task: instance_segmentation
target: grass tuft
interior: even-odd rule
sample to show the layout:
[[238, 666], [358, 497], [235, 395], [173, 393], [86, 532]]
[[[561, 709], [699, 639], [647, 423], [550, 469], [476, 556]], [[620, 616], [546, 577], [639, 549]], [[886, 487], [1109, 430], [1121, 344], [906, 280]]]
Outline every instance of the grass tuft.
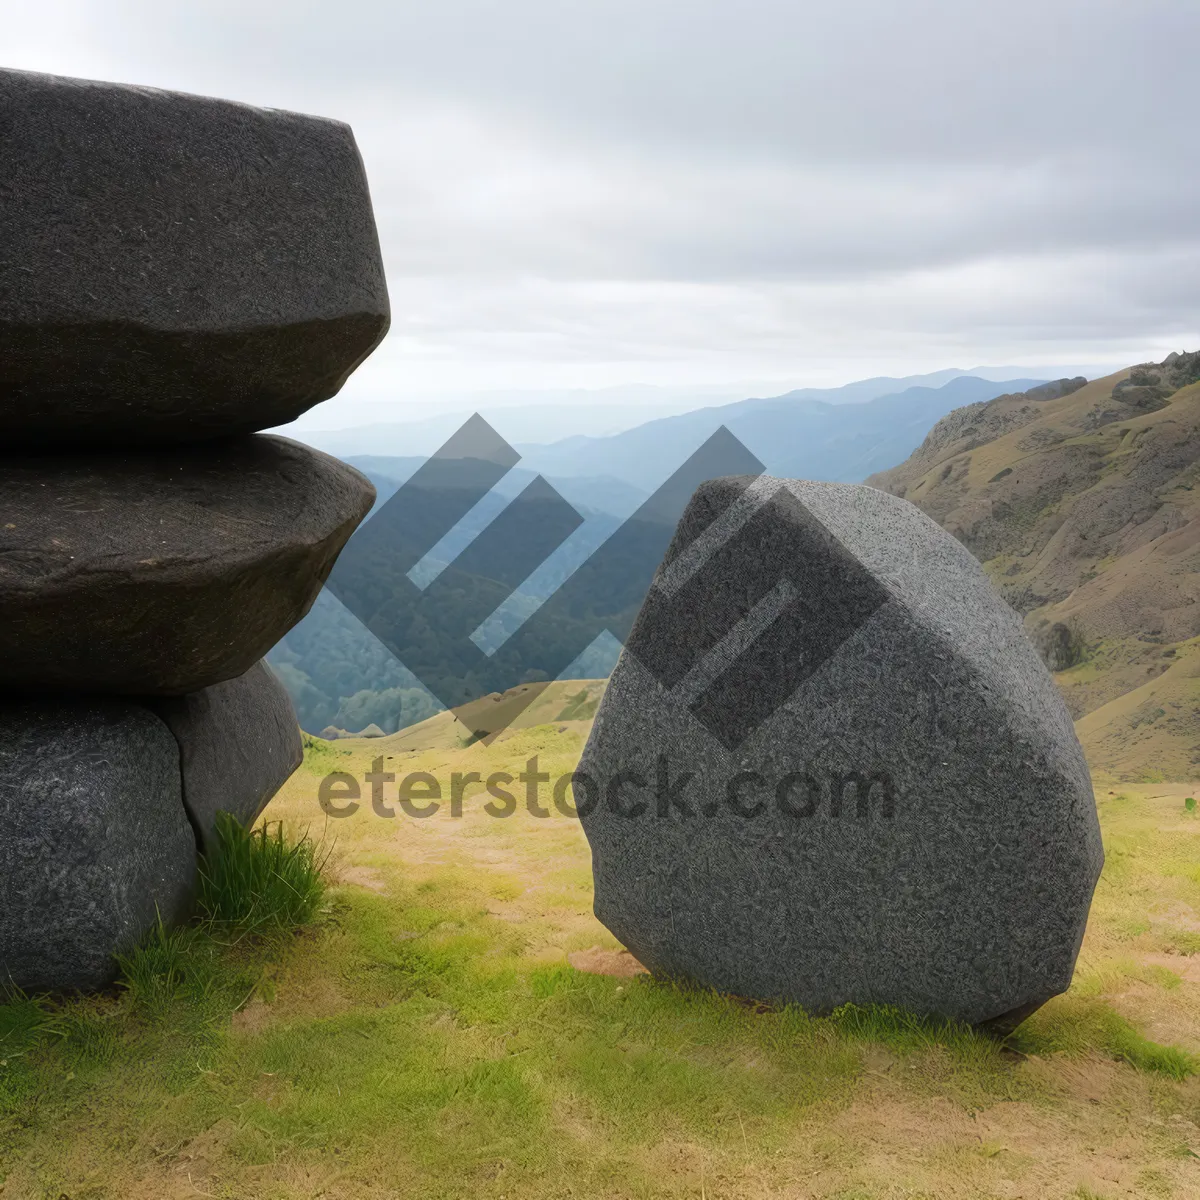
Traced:
[[897, 1007], [886, 1005], [861, 1006], [845, 1003], [829, 1016], [830, 1023], [844, 1036], [860, 1041], [875, 1042], [900, 1052], [960, 1045], [973, 1042], [980, 1037], [970, 1026], [943, 1018], [924, 1017]]
[[61, 1032], [54, 1018], [38, 998], [30, 997], [18, 989], [11, 989], [0, 1004], [0, 1062], [6, 1065], [12, 1060], [23, 1056], [46, 1034], [56, 1035]]
[[120, 972], [120, 982], [135, 1008], [152, 1015], [163, 1015], [176, 1001], [203, 1002], [217, 986], [224, 968], [203, 931], [195, 926], [167, 928], [160, 918], [156, 925], [136, 947], [126, 953], [115, 955]]
[[325, 858], [307, 834], [292, 842], [285, 834], [281, 824], [248, 830], [227, 813], [216, 814], [216, 849], [201, 860], [197, 906], [203, 920], [242, 936], [282, 934], [311, 922], [323, 899], [325, 887], [322, 875]]

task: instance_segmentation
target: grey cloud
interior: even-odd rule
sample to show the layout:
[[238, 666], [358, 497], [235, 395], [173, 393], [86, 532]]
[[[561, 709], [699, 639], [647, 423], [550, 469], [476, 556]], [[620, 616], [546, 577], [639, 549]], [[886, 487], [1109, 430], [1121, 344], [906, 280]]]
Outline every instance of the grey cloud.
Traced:
[[1191, 135], [1195, 106], [1191, 78], [1200, 12], [1190, 0], [990, 0], [830, 0], [817, 4], [796, 0], [466, 0], [286, 4], [227, 0], [193, 8], [126, 2], [95, 13], [95, 37], [110, 29], [143, 53], [209, 62], [218, 58], [230, 74], [282, 81], [304, 78], [307, 88], [332, 94], [371, 81], [430, 95], [471, 101], [568, 129], [607, 133], [619, 140], [698, 145], [702, 150], [841, 161], [1025, 161], [1038, 153], [1137, 147], [1181, 153]]
[[459, 363], [713, 363], [713, 371], [789, 370], [866, 345], [935, 367], [940, 355], [997, 361], [1045, 346], [1060, 358], [1104, 358], [1100, 345], [1195, 340], [1200, 327], [1200, 158], [1191, 152], [1197, 108], [1193, 64], [1200, 14], [1194, 0], [906, 0], [847, 0], [818, 4], [784, 0], [412, 0], [396, 4], [211, 0], [202, 7], [128, 1], [51, 0], [13, 13], [14, 65], [126, 79], [340, 116], [354, 124], [370, 172], [396, 309], [393, 347], [381, 361], [436, 373]]
[[993, 254], [1066, 253], [1086, 249], [1147, 250], [1200, 240], [1200, 186], [1137, 176], [1114, 178], [1109, 167], [1083, 166], [1070, 173], [1048, 165], [1017, 169], [926, 168], [912, 175], [888, 169], [782, 168], [726, 173], [666, 162], [655, 164], [596, 154], [591, 173], [562, 161], [552, 179], [508, 163], [508, 197], [466, 212], [446, 202], [459, 185], [453, 177], [434, 188], [427, 179], [407, 191], [398, 177], [381, 190], [407, 194], [407, 205], [388, 214], [403, 239], [404, 269], [419, 272], [436, 269], [473, 274], [532, 272], [553, 277], [694, 279], [763, 279], [865, 277], [948, 264]]

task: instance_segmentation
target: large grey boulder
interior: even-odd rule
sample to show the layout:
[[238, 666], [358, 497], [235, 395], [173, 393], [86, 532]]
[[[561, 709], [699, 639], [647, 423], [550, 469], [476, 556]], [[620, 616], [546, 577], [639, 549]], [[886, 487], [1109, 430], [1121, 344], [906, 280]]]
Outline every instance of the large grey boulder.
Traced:
[[0, 703], [0, 981], [30, 991], [99, 988], [116, 975], [113, 952], [129, 950], [161, 918], [167, 924], [186, 916], [195, 883], [196, 845], [181, 801], [178, 749], [167, 727], [145, 709], [122, 700], [60, 700], [53, 703]]
[[593, 854], [596, 916], [652, 971], [758, 999], [784, 999], [822, 1013], [844, 1003], [879, 1003], [1007, 1029], [1069, 984], [1103, 859], [1089, 772], [1064, 704], [1023, 629], [966, 550], [909, 502], [867, 487], [762, 478], [748, 486], [745, 479], [712, 480], [694, 495], [608, 686], [581, 763], [576, 798]]
[[73, 690], [132, 694], [186, 694], [244, 674], [308, 611], [342, 546], [372, 505], [375, 488], [347, 464], [285, 439], [261, 435], [188, 447], [126, 453], [0, 457], [0, 683], [9, 689]]
[[335, 121], [160, 90], [0, 70], [0, 346], [0, 419], [6, 447], [184, 442], [282, 425], [336, 392], [385, 334], [389, 320], [387, 291], [365, 173], [350, 128]]
[[165, 722], [179, 744], [182, 775], [182, 798], [203, 853], [214, 849], [216, 812], [226, 811], [248, 828], [303, 760], [303, 744], [294, 708], [286, 690], [265, 662], [259, 662], [241, 677], [180, 697], [165, 697], [145, 702]]

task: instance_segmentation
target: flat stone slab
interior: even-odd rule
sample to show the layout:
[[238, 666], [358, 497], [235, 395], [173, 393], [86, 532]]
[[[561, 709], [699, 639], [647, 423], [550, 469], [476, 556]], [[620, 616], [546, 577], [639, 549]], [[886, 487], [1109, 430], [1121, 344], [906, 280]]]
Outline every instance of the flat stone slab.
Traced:
[[390, 319], [386, 284], [364, 168], [350, 128], [336, 121], [158, 90], [0, 69], [0, 223], [5, 249], [0, 258], [0, 420], [7, 447], [182, 442], [278, 427], [334, 394], [385, 334]]
[[0, 686], [31, 691], [84, 691], [129, 694], [183, 695], [243, 675], [308, 611], [346, 540], [371, 507], [375, 488], [349, 465], [287, 439], [259, 435], [193, 447], [131, 453], [0, 458]]
[[101, 988], [117, 975], [112, 953], [131, 949], [161, 918], [168, 924], [187, 916], [195, 884], [196, 846], [181, 800], [178, 747], [166, 726], [144, 708], [124, 701], [101, 699], [60, 703], [0, 703], [0, 979], [30, 992]]
[[596, 914], [649, 970], [758, 1000], [793, 1002], [820, 1014], [845, 1003], [886, 1004], [1006, 1030], [1069, 984], [1103, 857], [1088, 769], [1064, 704], [1018, 620], [965, 549], [910, 503], [868, 487], [759, 478], [738, 498], [747, 480], [713, 480], [694, 494], [602, 700], [574, 793], [593, 854]]
[[200, 851], [208, 853], [215, 847], [216, 812], [225, 810], [249, 828], [303, 760], [303, 744], [294, 708], [286, 690], [266, 663], [260, 661], [241, 677], [180, 697], [166, 697], [145, 702], [171, 731], [179, 745], [182, 772], [183, 802], [197, 835]]

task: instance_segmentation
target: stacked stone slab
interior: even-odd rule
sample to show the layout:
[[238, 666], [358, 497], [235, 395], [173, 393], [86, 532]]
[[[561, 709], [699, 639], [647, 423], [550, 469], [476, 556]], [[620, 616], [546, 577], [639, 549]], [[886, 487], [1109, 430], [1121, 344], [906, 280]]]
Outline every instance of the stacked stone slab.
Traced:
[[160, 917], [168, 923], [186, 917], [193, 899], [198, 852], [211, 849], [217, 811], [250, 824], [300, 762], [301, 740], [290, 700], [261, 657], [308, 611], [343, 545], [374, 502], [373, 486], [353, 468], [291, 440], [260, 434], [331, 396], [385, 335], [389, 321], [387, 292], [364, 169], [350, 129], [335, 121], [135, 87], [0, 70], [0, 593], [0, 983], [32, 990], [102, 987], [115, 973], [113, 954], [130, 948]]
[[593, 855], [596, 914], [651, 971], [761, 1000], [787, 1000], [819, 1013], [846, 1003], [886, 1004], [1006, 1030], [1069, 984], [1103, 857], [1089, 773], [1066, 708], [1015, 614], [1003, 603], [970, 553], [912, 504], [869, 487], [764, 478], [713, 480], [694, 494], [601, 702], [574, 792]]

